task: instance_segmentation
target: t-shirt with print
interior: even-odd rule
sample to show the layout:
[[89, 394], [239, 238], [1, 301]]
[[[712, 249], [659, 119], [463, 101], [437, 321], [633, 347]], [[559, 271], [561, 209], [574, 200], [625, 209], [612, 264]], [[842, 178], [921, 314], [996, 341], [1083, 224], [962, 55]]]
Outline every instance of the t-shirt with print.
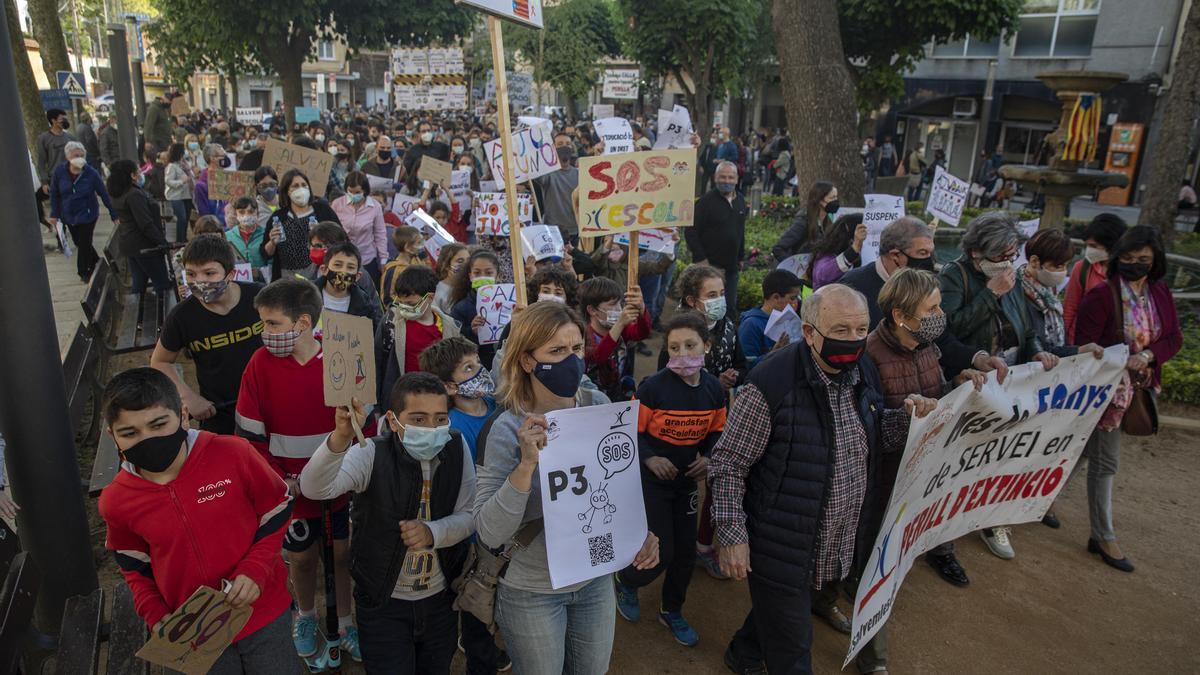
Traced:
[[222, 315], [205, 308], [195, 296], [189, 297], [175, 306], [166, 318], [160, 337], [161, 346], [170, 351], [177, 352], [187, 349], [195, 363], [200, 395], [218, 406], [236, 400], [243, 373], [252, 355], [262, 344], [260, 337], [264, 326], [252, 302], [263, 285], [255, 283], [234, 282], [241, 288], [241, 298], [228, 314]]
[[[406, 551], [401, 570], [392, 597], [409, 601], [420, 600], [434, 595], [444, 589], [446, 584], [436, 552], [432, 547], [416, 549], [410, 547]], [[416, 520], [427, 522], [431, 520], [431, 491], [435, 460], [420, 461], [423, 478]]]
[[442, 333], [436, 320], [427, 326], [415, 320], [405, 321], [405, 347], [404, 364], [406, 373], [417, 372], [421, 370], [419, 363], [419, 355], [425, 349], [442, 338]]
[[472, 415], [453, 406], [449, 412], [449, 420], [451, 428], [460, 431], [465, 442], [466, 442], [473, 461], [477, 459], [476, 442], [479, 434], [487, 420], [494, 412], [497, 406], [495, 399], [489, 395], [483, 399], [487, 406], [486, 412], [480, 416]]

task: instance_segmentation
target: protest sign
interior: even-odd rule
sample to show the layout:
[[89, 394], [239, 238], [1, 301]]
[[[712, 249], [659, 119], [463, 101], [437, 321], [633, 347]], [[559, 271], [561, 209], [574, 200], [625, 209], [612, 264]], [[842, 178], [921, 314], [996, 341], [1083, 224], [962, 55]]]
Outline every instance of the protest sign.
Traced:
[[239, 107], [235, 109], [235, 118], [240, 124], [253, 126], [257, 126], [261, 125], [263, 118], [262, 107]]
[[402, 221], [406, 221], [414, 211], [422, 207], [423, 205], [419, 197], [396, 194], [393, 199], [391, 211], [401, 218]]
[[634, 151], [634, 142], [631, 127], [628, 120], [623, 118], [613, 117], [604, 119], [598, 119], [593, 122], [597, 134], [604, 144], [604, 155], [629, 153]]
[[238, 282], [244, 282], [249, 283], [253, 282], [253, 269], [251, 264], [247, 262], [248, 263], [236, 263], [234, 267], [234, 274], [233, 281]]
[[548, 119], [540, 117], [527, 115], [520, 115], [517, 117], [518, 125], [518, 130], [541, 125], [553, 127], [553, 123]]
[[785, 270], [791, 272], [798, 277], [802, 279], [805, 277], [807, 266], [812, 254], [802, 253], [790, 256], [777, 264], [776, 269]]
[[433, 184], [439, 186], [444, 184], [448, 185], [451, 180], [452, 167], [449, 162], [437, 159], [429, 155], [426, 155], [421, 158], [418, 173], [418, 178], [423, 181], [428, 180]]
[[533, 81], [532, 74], [528, 73], [509, 73], [507, 76], [507, 85], [510, 104], [514, 107], [519, 108], [523, 108], [530, 105], [532, 101], [532, 93]]
[[471, 208], [471, 196], [470, 191], [472, 170], [453, 170], [451, 176], [449, 191], [459, 208], [460, 212], [465, 212]]
[[465, 4], [502, 19], [506, 19], [538, 28], [543, 28], [542, 0], [455, 0], [461, 4]]
[[617, 403], [560, 410], [547, 413], [547, 444], [539, 456], [538, 469], [549, 571], [553, 588], [557, 589], [618, 571], [631, 563], [644, 543], [648, 531], [642, 491], [637, 441], [637, 423], [640, 404], [635, 400]]
[[224, 593], [202, 585], [175, 611], [165, 617], [136, 655], [143, 660], [189, 675], [203, 675], [208, 671], [249, 620], [253, 609], [248, 605], [236, 609], [228, 603]]
[[[677, 235], [673, 228], [655, 228], [639, 231], [638, 248], [665, 254], [673, 258], [675, 253]], [[615, 244], [628, 246], [630, 238], [628, 233], [617, 234], [614, 240]]]
[[208, 184], [209, 190], [209, 198], [217, 200], [232, 201], [244, 196], [255, 196], [254, 172], [236, 171], [210, 171]]
[[931, 187], [930, 195], [926, 205], [926, 211], [938, 219], [954, 227], [958, 226], [968, 193], [969, 184], [946, 172], [943, 167], [938, 166]]
[[318, 107], [308, 106], [297, 106], [294, 110], [295, 121], [302, 124], [314, 121], [319, 121], [320, 117], [320, 111]]
[[697, 157], [695, 149], [682, 150], [664, 150], [581, 158], [579, 164], [579, 208], [581, 236], [599, 236], [655, 228], [689, 226], [693, 224]]
[[[475, 194], [472, 206], [472, 213], [476, 235], [485, 236], [509, 236], [510, 230], [506, 196], [504, 192], [480, 192]], [[522, 226], [532, 224], [533, 214], [531, 196], [527, 193], [520, 193], [518, 197], [518, 217]]]
[[386, 193], [394, 190], [394, 182], [390, 179], [367, 174], [369, 189], [372, 194], [379, 193]]
[[281, 178], [286, 171], [298, 168], [307, 177], [313, 197], [324, 196], [332, 164], [334, 158], [326, 151], [307, 148], [271, 138], [266, 141], [262, 164], [271, 166]]
[[691, 142], [692, 128], [689, 111], [683, 106], [675, 105], [672, 111], [660, 110], [658, 118], [658, 136], [654, 146], [654, 150], [665, 149], [684, 149], [692, 147]]
[[905, 204], [904, 197], [880, 194], [866, 194], [865, 199], [866, 206], [863, 217], [863, 222], [867, 229], [867, 236], [863, 244], [861, 255], [861, 262], [863, 266], [875, 261], [880, 255], [880, 237], [883, 229], [897, 219], [905, 216]]
[[328, 309], [322, 316], [322, 342], [324, 377], [324, 398], [326, 406], [349, 406], [353, 397], [366, 406], [377, 401], [373, 323], [370, 318], [356, 316]]
[[789, 337], [789, 341], [793, 343], [803, 339], [803, 334], [801, 328], [802, 322], [793, 307], [789, 304], [782, 310], [772, 310], [764, 331], [764, 335], [771, 340], [778, 342], [781, 336], [786, 333]]
[[592, 113], [592, 119], [596, 120], [600, 119], [611, 118], [615, 116], [615, 106], [612, 104], [593, 104], [591, 109]]
[[980, 393], [968, 381], [941, 399], [933, 413], [911, 422], [893, 493], [856, 595], [848, 663], [887, 620], [904, 577], [917, 557], [935, 546], [980, 529], [1040, 520], [1057, 496], [1114, 393], [1128, 355], [1128, 348], [1123, 345], [1109, 348], [1101, 360], [1087, 354], [1063, 359], [1049, 373], [1037, 362], [1011, 367], [1002, 385], [991, 375]]
[[[517, 183], [522, 183], [534, 178], [554, 172], [560, 168], [558, 153], [553, 141], [553, 127], [545, 124], [538, 124], [522, 130], [512, 136], [511, 148], [513, 169]], [[485, 143], [485, 156], [495, 179], [503, 187], [505, 174], [503, 153], [500, 138]]]
[[548, 259], [555, 260], [561, 260], [564, 253], [564, 243], [560, 231], [557, 226], [540, 224], [532, 224], [521, 228], [520, 232], [523, 246], [523, 256], [533, 256], [537, 262]]
[[[1033, 236], [1038, 230], [1040, 226], [1040, 218], [1022, 221], [1018, 222], [1018, 228], [1024, 238], [1027, 240]], [[1028, 260], [1026, 255], [1024, 241], [1018, 247], [1017, 259], [1014, 262], [1014, 268], [1018, 268], [1026, 264]]]
[[57, 220], [55, 225], [56, 234], [65, 256], [69, 258], [73, 257], [74, 253], [72, 245], [72, 239], [65, 225], [62, 220]]
[[616, 69], [604, 70], [602, 92], [602, 97], [612, 99], [634, 100], [638, 98], [640, 75], [640, 70]]
[[417, 208], [404, 223], [419, 230], [426, 237], [423, 245], [431, 260], [436, 260], [443, 246], [455, 241], [454, 237], [447, 231], [431, 216], [421, 208]]
[[176, 117], [189, 115], [191, 111], [190, 106], [185, 96], [181, 95], [177, 95], [171, 100], [170, 113], [171, 117]]
[[491, 284], [478, 289], [476, 297], [476, 309], [478, 316], [484, 320], [484, 325], [476, 329], [476, 335], [481, 345], [498, 343], [504, 327], [510, 322], [513, 309], [516, 304], [516, 290], [514, 284]]

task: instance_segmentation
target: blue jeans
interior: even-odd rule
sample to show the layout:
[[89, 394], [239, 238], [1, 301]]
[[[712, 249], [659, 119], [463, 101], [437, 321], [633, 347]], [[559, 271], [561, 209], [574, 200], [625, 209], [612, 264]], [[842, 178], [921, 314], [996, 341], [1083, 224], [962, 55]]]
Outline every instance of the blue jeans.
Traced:
[[644, 302], [652, 322], [657, 321], [661, 310], [661, 306], [657, 306], [657, 302], [664, 275], [651, 275], [647, 276], [640, 276], [638, 282], [643, 295]]
[[675, 265], [673, 260], [672, 263], [667, 269], [661, 277], [661, 282], [659, 285], [658, 291], [653, 301], [653, 305], [656, 310], [652, 315], [656, 318], [660, 317], [666, 305], [666, 300], [672, 284], [675, 271]]
[[171, 290], [171, 284], [167, 270], [165, 257], [162, 253], [156, 254], [127, 256], [131, 274], [131, 293], [140, 294], [146, 290], [147, 282], [151, 282], [156, 293], [161, 295]]
[[607, 575], [593, 580], [577, 591], [569, 593], [537, 593], [510, 588], [502, 584], [497, 593], [496, 619], [513, 663], [513, 672], [525, 675], [600, 675], [608, 671], [615, 630], [615, 598], [611, 576]]
[[181, 200], [170, 200], [170, 204], [176, 223], [176, 234], [175, 243], [184, 243], [187, 241], [188, 223], [192, 206], [192, 200], [188, 199]]

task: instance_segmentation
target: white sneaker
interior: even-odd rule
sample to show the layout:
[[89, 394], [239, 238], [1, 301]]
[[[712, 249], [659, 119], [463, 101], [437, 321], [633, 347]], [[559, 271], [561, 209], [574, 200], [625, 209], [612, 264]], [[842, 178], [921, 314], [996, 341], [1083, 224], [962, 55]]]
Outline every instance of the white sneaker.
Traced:
[[1015, 558], [1015, 552], [1011, 545], [1009, 535], [1012, 528], [1006, 527], [992, 528], [992, 535], [988, 536], [986, 530], [981, 531], [981, 536], [991, 553], [1002, 559], [1009, 560]]

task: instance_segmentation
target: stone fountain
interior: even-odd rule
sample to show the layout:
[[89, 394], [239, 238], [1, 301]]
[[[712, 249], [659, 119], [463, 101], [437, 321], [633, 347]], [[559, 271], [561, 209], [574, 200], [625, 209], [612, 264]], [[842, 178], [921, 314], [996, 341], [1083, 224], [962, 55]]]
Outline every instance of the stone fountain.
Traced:
[[1024, 187], [1046, 196], [1040, 223], [1040, 228], [1063, 227], [1067, 207], [1073, 197], [1090, 194], [1107, 187], [1125, 187], [1128, 183], [1127, 175], [1079, 168], [1079, 161], [1062, 159], [1070, 118], [1077, 99], [1084, 94], [1100, 94], [1127, 80], [1128, 76], [1120, 73], [1085, 71], [1047, 71], [1036, 76], [1062, 100], [1062, 115], [1059, 127], [1044, 140], [1052, 149], [1049, 166], [1007, 165], [1000, 168], [999, 174], [1006, 179], [1015, 180]]

